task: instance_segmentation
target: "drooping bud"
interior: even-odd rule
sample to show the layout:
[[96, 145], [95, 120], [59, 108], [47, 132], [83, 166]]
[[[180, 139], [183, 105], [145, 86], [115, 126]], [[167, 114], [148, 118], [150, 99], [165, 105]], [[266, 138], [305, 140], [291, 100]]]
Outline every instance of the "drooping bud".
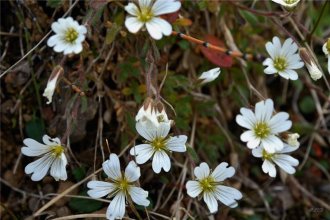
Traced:
[[199, 78], [201, 80], [202, 80], [201, 84], [204, 84], [210, 82], [214, 80], [219, 76], [221, 71], [220, 68], [216, 68], [209, 70], [205, 72], [203, 72]]
[[48, 99], [47, 104], [50, 104], [52, 102], [52, 98], [59, 78], [64, 72], [64, 71], [62, 67], [63, 66], [57, 65], [53, 70], [48, 80], [47, 85], [44, 91], [43, 96], [47, 98]]
[[163, 104], [159, 100], [155, 101], [149, 97], [144, 101], [143, 105], [138, 112], [135, 118], [136, 122], [141, 121], [139, 122], [144, 122], [148, 123], [150, 122], [154, 124], [155, 126], [159, 126], [159, 124], [164, 122], [167, 123], [171, 123], [171, 120], [169, 120], [167, 115]]
[[304, 61], [310, 75], [312, 79], [316, 81], [317, 80], [321, 78], [323, 74], [322, 73], [322, 72], [317, 66], [305, 48], [300, 48], [299, 50], [299, 54], [303, 61]]

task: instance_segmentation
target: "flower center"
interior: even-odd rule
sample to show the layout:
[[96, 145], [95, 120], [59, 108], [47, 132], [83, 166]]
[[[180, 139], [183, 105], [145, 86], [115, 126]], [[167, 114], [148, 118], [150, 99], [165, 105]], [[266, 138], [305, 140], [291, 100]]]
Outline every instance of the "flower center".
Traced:
[[140, 8], [140, 10], [138, 14], [137, 19], [144, 23], [145, 23], [151, 20], [153, 16], [152, 10], [151, 12], [150, 8]]
[[153, 147], [155, 151], [165, 150], [166, 148], [166, 142], [164, 138], [158, 137], [156, 138], [150, 143], [152, 147]]
[[78, 37], [78, 32], [73, 28], [68, 28], [65, 33], [65, 35], [64, 40], [69, 43], [73, 44]]
[[209, 192], [213, 191], [215, 187], [215, 183], [214, 179], [210, 176], [207, 177], [199, 181], [200, 186], [203, 190], [204, 191]]
[[269, 153], [265, 150], [263, 148], [262, 154], [262, 158], [265, 160], [271, 160], [273, 156], [273, 154]]
[[128, 190], [129, 183], [127, 179], [125, 177], [121, 179], [117, 182], [117, 188], [122, 191], [125, 192]]
[[53, 146], [51, 150], [53, 156], [57, 157], [61, 157], [61, 156], [64, 151], [64, 147], [60, 145], [56, 145], [58, 146]]
[[255, 125], [254, 130], [254, 132], [256, 136], [262, 139], [267, 137], [270, 133], [270, 128], [267, 123], [263, 122], [259, 122]]
[[292, 4], [296, 2], [298, 0], [283, 0], [286, 2], [284, 3], [291, 4]]
[[276, 57], [273, 62], [274, 63], [274, 67], [279, 71], [284, 71], [288, 65], [288, 64], [285, 58], [281, 57]]

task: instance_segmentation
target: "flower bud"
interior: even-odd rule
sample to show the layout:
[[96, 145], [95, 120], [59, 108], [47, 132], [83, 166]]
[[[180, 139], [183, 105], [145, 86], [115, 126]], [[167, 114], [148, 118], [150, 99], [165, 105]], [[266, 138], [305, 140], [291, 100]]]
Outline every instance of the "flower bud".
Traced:
[[300, 48], [299, 51], [300, 56], [305, 63], [309, 73], [312, 79], [316, 81], [317, 80], [321, 78], [323, 74], [322, 73], [322, 72], [317, 66], [310, 56], [305, 48]]
[[52, 102], [52, 98], [55, 90], [56, 88], [57, 82], [59, 78], [64, 72], [64, 71], [62, 67], [63, 66], [57, 65], [53, 70], [48, 80], [47, 85], [44, 91], [43, 96], [47, 98], [48, 99], [47, 104], [50, 104]]

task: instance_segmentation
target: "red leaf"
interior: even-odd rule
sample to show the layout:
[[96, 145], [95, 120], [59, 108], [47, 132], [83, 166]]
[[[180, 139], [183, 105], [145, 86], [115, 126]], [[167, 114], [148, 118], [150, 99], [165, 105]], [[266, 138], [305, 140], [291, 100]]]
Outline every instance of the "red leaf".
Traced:
[[180, 11], [175, 12], [167, 14], [161, 15], [162, 18], [166, 20], [170, 23], [174, 23], [178, 18], [179, 12]]
[[313, 144], [312, 147], [314, 151], [316, 157], [320, 158], [323, 156], [322, 147], [321, 149], [320, 145], [316, 144]]
[[[232, 66], [233, 65], [233, 61], [232, 57], [222, 52], [215, 51], [211, 49], [207, 48], [203, 46], [200, 46], [201, 51], [206, 58], [211, 62], [216, 65], [224, 68], [228, 68]], [[221, 40], [216, 37], [212, 35], [206, 35], [204, 38], [204, 40], [216, 46], [223, 47], [225, 47], [225, 44]]]

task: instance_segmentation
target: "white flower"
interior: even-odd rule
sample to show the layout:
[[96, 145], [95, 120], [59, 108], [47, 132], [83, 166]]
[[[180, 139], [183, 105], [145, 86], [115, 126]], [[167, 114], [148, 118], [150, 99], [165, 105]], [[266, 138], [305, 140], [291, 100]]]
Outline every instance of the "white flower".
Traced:
[[297, 149], [300, 145], [299, 140], [298, 142], [298, 138], [301, 136], [297, 133], [291, 133], [293, 134], [288, 134], [287, 136], [286, 143], [287, 141], [288, 145], [295, 147], [297, 147]]
[[148, 206], [150, 202], [147, 198], [149, 193], [140, 187], [135, 186], [134, 182], [136, 182], [141, 177], [140, 169], [133, 160], [127, 166], [124, 173], [121, 172], [119, 160], [118, 156], [115, 154], [111, 154], [109, 160], [105, 161], [102, 165], [104, 171], [109, 178], [107, 182], [103, 181], [92, 181], [88, 182], [87, 187], [91, 189], [87, 192], [90, 197], [95, 198], [100, 198], [106, 196], [110, 197], [114, 197], [111, 202], [107, 210], [106, 215], [107, 219], [121, 219], [124, 217], [125, 211], [126, 200], [130, 199], [136, 204], [144, 206]]
[[178, 1], [172, 0], [158, 0], [154, 1], [150, 0], [138, 0], [138, 6], [133, 3], [129, 3], [124, 9], [130, 14], [126, 18], [125, 25], [131, 33], [137, 33], [145, 25], [151, 37], [157, 40], [161, 39], [163, 35], [168, 36], [172, 33], [172, 26], [165, 20], [159, 17], [161, 15], [170, 13], [178, 11], [182, 4]]
[[47, 86], [44, 91], [43, 96], [47, 98], [48, 99], [47, 104], [50, 104], [52, 102], [52, 98], [55, 90], [56, 89], [56, 85], [59, 77], [63, 74], [63, 68], [60, 66], [56, 66], [53, 71], [51, 75], [48, 80], [47, 85]]
[[262, 145], [252, 150], [252, 154], [256, 157], [261, 158], [264, 160], [262, 167], [263, 172], [267, 173], [272, 177], [276, 177], [276, 173], [275, 164], [277, 165], [288, 174], [294, 174], [296, 170], [295, 170], [294, 166], [298, 166], [299, 162], [298, 160], [286, 154], [296, 150], [298, 147], [291, 146], [287, 144], [284, 144], [284, 148], [281, 150], [271, 153], [267, 152], [265, 148]]
[[267, 58], [263, 63], [263, 65], [268, 66], [264, 71], [267, 74], [274, 74], [278, 73], [281, 76], [286, 79], [296, 80], [298, 79], [298, 75], [295, 69], [303, 68], [304, 64], [301, 60], [300, 56], [297, 52], [298, 48], [297, 44], [293, 42], [291, 38], [286, 39], [286, 40], [282, 46], [280, 41], [278, 37], [274, 37], [272, 42], [267, 42], [265, 46], [267, 51], [271, 58]]
[[295, 7], [299, 2], [301, 0], [272, 0], [272, 1], [281, 5], [285, 7], [290, 9], [291, 8]]
[[54, 47], [54, 51], [57, 52], [64, 52], [65, 56], [67, 54], [73, 53], [77, 54], [81, 52], [83, 48], [82, 43], [85, 39], [85, 35], [87, 32], [86, 26], [82, 25], [81, 25], [71, 17], [66, 17], [68, 18], [60, 18], [59, 20], [51, 24], [52, 30], [56, 33], [48, 39], [47, 44], [50, 47]]
[[330, 38], [328, 38], [327, 42], [323, 45], [322, 49], [325, 55], [327, 56], [328, 60], [328, 71], [330, 75]]
[[199, 79], [203, 81], [200, 83], [204, 84], [210, 82], [214, 80], [219, 76], [221, 71], [220, 68], [215, 68], [210, 70], [209, 70], [205, 72], [203, 72], [199, 78]]
[[172, 120], [169, 120], [164, 108], [161, 102], [154, 102], [151, 98], [147, 98], [144, 102], [143, 106], [140, 108], [135, 118], [136, 122], [141, 122], [145, 124], [145, 126], [150, 126], [149, 123], [151, 123], [158, 127], [161, 122], [170, 123], [172, 123]]
[[232, 177], [235, 173], [235, 169], [232, 167], [227, 167], [228, 163], [223, 162], [216, 167], [214, 171], [210, 175], [210, 170], [207, 163], [204, 162], [194, 169], [194, 175], [196, 176], [197, 180], [188, 181], [186, 184], [187, 192], [190, 197], [194, 198], [202, 193], [203, 198], [209, 209], [211, 213], [218, 211], [218, 205], [217, 200], [221, 201], [225, 205], [233, 208], [237, 207], [238, 204], [236, 200], [243, 198], [241, 192], [234, 188], [221, 185], [222, 182], [228, 178]]
[[277, 135], [278, 133], [286, 131], [292, 126], [292, 121], [288, 120], [289, 114], [285, 112], [280, 112], [274, 115], [273, 116], [274, 106], [272, 99], [266, 99], [268, 100], [258, 102], [255, 106], [255, 112], [247, 108], [241, 108], [240, 111], [241, 114], [236, 116], [236, 122], [241, 126], [250, 130], [243, 132], [240, 138], [243, 142], [247, 142], [247, 147], [252, 149], [255, 148], [261, 144], [263, 144], [268, 152], [272, 152], [273, 153], [278, 150], [281, 150], [284, 146], [282, 141]]
[[26, 146], [22, 147], [21, 150], [22, 154], [32, 157], [36, 156], [40, 156], [41, 158], [29, 164], [25, 168], [25, 174], [32, 174], [31, 179], [34, 181], [38, 181], [45, 177], [50, 167], [50, 175], [53, 176], [56, 181], [61, 180], [67, 180], [66, 164], [67, 166], [67, 159], [64, 152], [64, 147], [62, 146], [59, 138], [51, 138], [44, 134], [43, 139], [44, 145], [32, 139], [28, 138], [23, 141]]
[[143, 164], [152, 158], [152, 168], [156, 174], [160, 172], [162, 168], [166, 172], [170, 171], [171, 163], [168, 154], [173, 151], [176, 152], [185, 152], [186, 148], [185, 144], [187, 140], [187, 136], [183, 135], [172, 137], [167, 137], [169, 133], [170, 129], [170, 123], [161, 123], [158, 127], [150, 123], [148, 127], [144, 124], [140, 122], [136, 122], [136, 130], [141, 136], [147, 140], [146, 144], [141, 144], [134, 147], [130, 150], [130, 154], [136, 156], [136, 162], [139, 164]]

